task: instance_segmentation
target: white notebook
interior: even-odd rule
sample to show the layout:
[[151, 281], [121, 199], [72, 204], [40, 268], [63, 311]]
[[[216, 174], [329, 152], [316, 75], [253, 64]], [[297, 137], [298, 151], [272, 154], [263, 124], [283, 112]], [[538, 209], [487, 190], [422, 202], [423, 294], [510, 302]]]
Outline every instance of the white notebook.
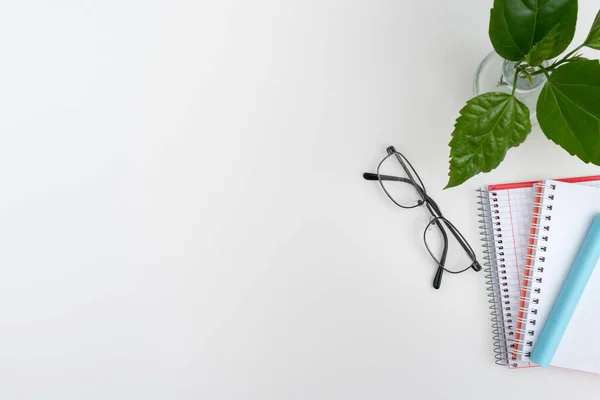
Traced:
[[[600, 211], [600, 189], [554, 181], [546, 181], [536, 189], [537, 201], [534, 210], [534, 228], [530, 239], [532, 244], [530, 257], [526, 267], [525, 292], [525, 312], [522, 319], [521, 329], [527, 340], [527, 352], [533, 347], [548, 317], [593, 219]], [[576, 309], [551, 363], [555, 366], [600, 373], [600, 269], [598, 266], [594, 271]]]

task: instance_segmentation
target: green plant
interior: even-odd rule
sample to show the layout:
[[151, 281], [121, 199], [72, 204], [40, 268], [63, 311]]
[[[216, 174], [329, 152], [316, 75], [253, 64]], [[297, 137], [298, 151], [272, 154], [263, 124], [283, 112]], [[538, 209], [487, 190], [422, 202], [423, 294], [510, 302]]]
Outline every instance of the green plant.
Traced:
[[574, 36], [578, 9], [577, 0], [494, 0], [490, 18], [489, 35], [495, 51], [503, 58], [516, 62], [516, 71], [511, 94], [496, 92], [485, 93], [469, 100], [457, 119], [450, 143], [450, 164], [448, 188], [460, 185], [478, 173], [491, 171], [501, 163], [509, 149], [523, 143], [531, 130], [529, 109], [514, 96], [518, 77], [531, 81], [532, 76], [543, 74], [548, 78], [541, 92], [536, 106], [537, 119], [542, 130], [548, 138], [585, 162], [600, 165], [600, 64], [598, 60], [589, 60], [577, 53], [584, 46], [600, 51], [600, 11], [595, 19], [592, 28], [583, 44], [559, 59], [543, 64], [546, 60], [553, 60], [566, 50]]

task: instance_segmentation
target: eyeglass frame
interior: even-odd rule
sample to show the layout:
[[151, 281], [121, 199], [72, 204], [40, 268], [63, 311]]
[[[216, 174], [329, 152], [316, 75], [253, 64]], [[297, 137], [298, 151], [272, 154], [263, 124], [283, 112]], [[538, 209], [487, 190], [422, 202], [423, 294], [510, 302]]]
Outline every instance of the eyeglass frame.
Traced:
[[[413, 209], [425, 205], [432, 217], [425, 228], [423, 235], [423, 239], [426, 249], [433, 260], [437, 263], [438, 267], [432, 284], [435, 289], [439, 289], [444, 271], [453, 274], [459, 274], [471, 268], [475, 271], [480, 271], [482, 268], [477, 259], [474, 251], [468, 242], [454, 224], [444, 217], [437, 203], [427, 194], [424, 183], [408, 159], [401, 153], [396, 150], [394, 146], [391, 145], [386, 148], [387, 156], [383, 158], [378, 165], [376, 174], [368, 173], [363, 173], [363, 178], [367, 180], [378, 180], [385, 193], [392, 202], [403, 209]], [[444, 223], [472, 261], [471, 265], [459, 271], [446, 270], [445, 265], [449, 246], [448, 235], [440, 222]], [[397, 202], [385, 187], [383, 181], [397, 181], [411, 184], [415, 189], [421, 198], [417, 203], [411, 206], [406, 206]], [[428, 231], [433, 225], [437, 226], [442, 236], [444, 245], [440, 259], [438, 260], [431, 250], [427, 242], [426, 237]], [[391, 156], [395, 156], [404, 170], [408, 178], [381, 175], [380, 170], [383, 163]], [[414, 173], [416, 180], [408, 168], [406, 163]]]

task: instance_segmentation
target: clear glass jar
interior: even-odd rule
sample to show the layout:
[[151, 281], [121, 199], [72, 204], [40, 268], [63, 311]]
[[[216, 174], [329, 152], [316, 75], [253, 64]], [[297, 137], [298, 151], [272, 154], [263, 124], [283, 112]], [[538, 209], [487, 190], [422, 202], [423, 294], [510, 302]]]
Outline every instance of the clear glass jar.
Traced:
[[[515, 62], [505, 60], [494, 51], [484, 58], [477, 70], [474, 79], [474, 84], [473, 88], [475, 96], [489, 92], [499, 92], [510, 93], [512, 92], [515, 73]], [[540, 94], [541, 90], [547, 79], [544, 73], [533, 77], [533, 86], [527, 79], [519, 77], [516, 83], [515, 97], [525, 104], [529, 109], [532, 124], [537, 124], [536, 113], [536, 104]], [[546, 66], [550, 64], [546, 60], [542, 65]]]

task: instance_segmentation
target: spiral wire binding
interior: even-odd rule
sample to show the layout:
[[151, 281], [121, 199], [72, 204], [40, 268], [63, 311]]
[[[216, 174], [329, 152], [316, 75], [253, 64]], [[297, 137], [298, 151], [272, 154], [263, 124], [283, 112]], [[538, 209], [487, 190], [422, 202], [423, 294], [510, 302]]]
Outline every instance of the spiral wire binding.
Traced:
[[534, 213], [534, 217], [537, 218], [536, 235], [533, 239], [533, 243], [528, 248], [527, 267], [525, 273], [527, 277], [523, 283], [522, 293], [526, 296], [523, 300], [523, 307], [519, 307], [520, 323], [520, 327], [514, 330], [519, 336], [515, 343], [516, 353], [520, 355], [530, 356], [534, 338], [537, 331], [537, 319], [536, 317], [538, 310], [537, 306], [540, 301], [540, 295], [543, 289], [542, 284], [546, 259], [545, 255], [550, 237], [550, 233], [552, 226], [552, 217], [553, 203], [555, 199], [555, 194], [553, 193], [556, 188], [554, 184], [537, 184], [536, 189], [542, 188], [534, 204], [534, 209], [538, 211]]
[[[490, 192], [486, 189], [482, 188], [477, 190], [478, 194], [478, 208], [479, 226], [484, 256], [484, 269], [487, 288], [492, 330], [495, 363], [499, 365], [509, 365], [509, 355], [507, 341], [506, 323], [513, 323], [504, 320], [506, 308], [510, 309], [511, 304], [507, 294], [503, 296], [510, 282], [516, 281], [518, 285], [518, 277], [508, 277], [505, 270], [499, 269], [503, 253], [503, 247], [496, 243], [495, 236], [501, 234], [500, 226], [494, 224], [494, 210], [494, 206], [490, 200]], [[492, 192], [492, 199], [496, 194]]]

